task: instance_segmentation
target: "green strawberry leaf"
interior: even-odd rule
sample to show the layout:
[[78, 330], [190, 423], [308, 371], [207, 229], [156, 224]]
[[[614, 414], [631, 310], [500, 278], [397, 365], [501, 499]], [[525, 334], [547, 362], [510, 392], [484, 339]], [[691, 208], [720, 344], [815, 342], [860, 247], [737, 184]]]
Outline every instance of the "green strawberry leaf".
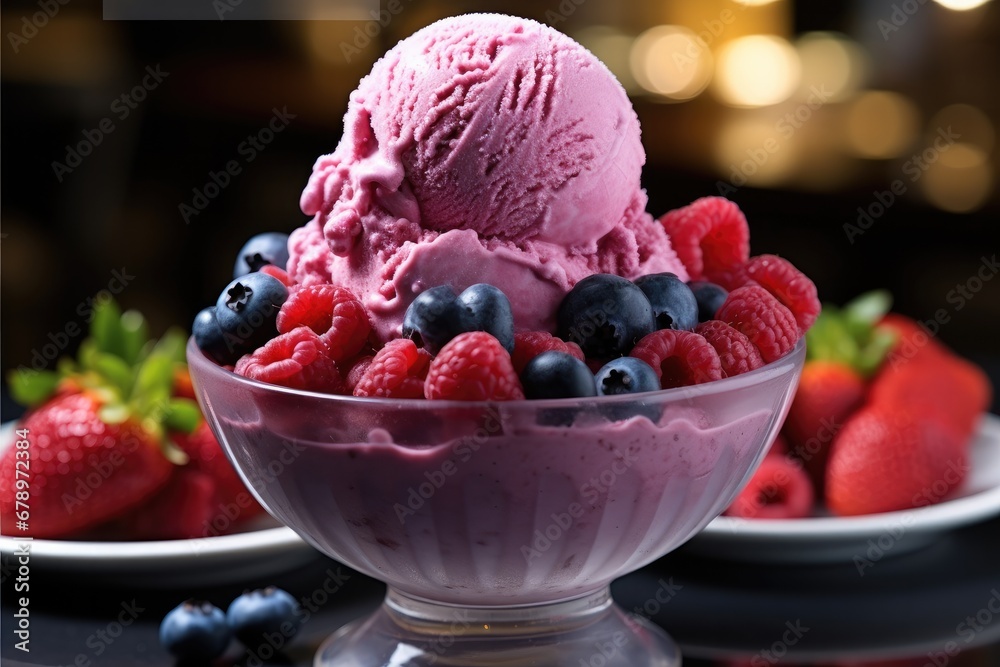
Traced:
[[888, 329], [875, 328], [867, 345], [862, 349], [858, 359], [857, 370], [865, 377], [870, 377], [877, 372], [896, 343], [898, 336], [896, 332]]
[[152, 394], [161, 395], [164, 388], [168, 395], [173, 382], [173, 361], [165, 354], [158, 354], [155, 347], [153, 351], [141, 364], [138, 370], [135, 384], [132, 393], [134, 397], [149, 397], [151, 403], [156, 401]]
[[807, 355], [810, 360], [821, 360], [834, 361], [853, 366], [858, 353], [858, 346], [847, 330], [842, 317], [838, 309], [832, 306], [825, 305], [813, 326], [806, 334], [807, 344]]
[[125, 358], [125, 336], [122, 325], [120, 308], [112, 298], [98, 302], [94, 310], [93, 319], [91, 323], [90, 336], [97, 348], [102, 352]]
[[120, 320], [120, 326], [122, 334], [122, 359], [129, 364], [134, 364], [139, 360], [141, 352], [149, 337], [147, 323], [142, 314], [134, 310], [129, 310], [122, 314]]
[[34, 407], [44, 402], [55, 392], [60, 380], [60, 374], [51, 371], [13, 370], [8, 373], [7, 377], [12, 397], [19, 403], [28, 407]]
[[186, 334], [179, 328], [173, 327], [166, 332], [156, 343], [152, 353], [165, 355], [171, 362], [186, 362], [186, 354], [185, 350], [187, 338]]
[[169, 429], [189, 433], [193, 432], [201, 422], [202, 417], [200, 409], [197, 403], [191, 399], [175, 398], [168, 403], [164, 424]]
[[859, 344], [863, 345], [871, 338], [874, 325], [884, 317], [890, 310], [892, 301], [891, 294], [885, 290], [875, 290], [859, 296], [847, 304], [843, 310], [844, 322], [849, 332]]
[[112, 384], [120, 393], [123, 398], [130, 395], [133, 378], [133, 369], [120, 357], [112, 354], [95, 351], [92, 355], [91, 368]]

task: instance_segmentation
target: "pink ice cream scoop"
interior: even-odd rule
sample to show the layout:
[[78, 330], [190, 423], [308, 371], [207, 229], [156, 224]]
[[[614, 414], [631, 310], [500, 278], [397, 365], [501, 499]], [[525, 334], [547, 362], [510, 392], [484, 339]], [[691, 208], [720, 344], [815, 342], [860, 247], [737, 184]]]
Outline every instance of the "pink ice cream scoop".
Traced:
[[458, 290], [485, 281], [502, 289], [512, 301], [517, 330], [552, 330], [559, 300], [577, 281], [598, 271], [630, 277], [668, 270], [688, 279], [663, 229], [645, 210], [647, 198], [639, 183], [644, 157], [638, 120], [621, 85], [601, 62], [572, 39], [538, 22], [500, 15], [474, 14], [440, 20], [403, 40], [381, 58], [351, 96], [343, 136], [334, 153], [319, 158], [301, 200], [301, 209], [314, 219], [290, 235], [288, 272], [301, 283], [331, 282], [349, 288], [365, 301], [382, 340], [398, 335], [404, 312], [417, 293], [442, 283]]

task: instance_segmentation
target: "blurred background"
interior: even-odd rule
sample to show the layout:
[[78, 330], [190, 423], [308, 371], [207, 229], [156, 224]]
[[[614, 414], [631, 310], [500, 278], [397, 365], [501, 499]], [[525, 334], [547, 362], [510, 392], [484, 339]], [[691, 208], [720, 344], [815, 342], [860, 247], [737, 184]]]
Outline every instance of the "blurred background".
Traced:
[[[892, 290], [896, 309], [921, 320], [940, 322], [940, 339], [997, 375], [1000, 286], [997, 263], [1000, 156], [1000, 3], [987, 0], [724, 0], [625, 2], [606, 0], [525, 0], [500, 2], [392, 0], [370, 21], [240, 21], [237, 6], [216, 21], [103, 21], [101, 3], [88, 0], [7, 0], [2, 8], [0, 270], [3, 368], [53, 366], [56, 353], [74, 352], [89, 319], [92, 298], [103, 289], [150, 317], [154, 333], [189, 322], [231, 278], [233, 256], [246, 238], [264, 230], [290, 231], [305, 222], [297, 203], [316, 157], [334, 150], [349, 94], [377, 58], [397, 41], [440, 17], [473, 11], [503, 11], [537, 19], [577, 38], [607, 64], [634, 98], [648, 155], [643, 177], [654, 216], [711, 193], [728, 196], [744, 208], [752, 228], [752, 252], [785, 255], [815, 279], [823, 301], [839, 303], [874, 287]], [[4, 398], [4, 421], [17, 410]]]

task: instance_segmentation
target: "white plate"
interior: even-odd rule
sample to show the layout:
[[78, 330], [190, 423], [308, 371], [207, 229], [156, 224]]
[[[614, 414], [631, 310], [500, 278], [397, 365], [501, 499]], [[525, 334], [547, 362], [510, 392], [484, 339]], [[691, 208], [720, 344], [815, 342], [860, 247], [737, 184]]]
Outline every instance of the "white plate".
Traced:
[[690, 541], [686, 549], [726, 559], [762, 562], [818, 562], [853, 561], [860, 569], [882, 558], [915, 550], [942, 538], [947, 531], [1000, 514], [1000, 417], [988, 413], [983, 419], [970, 451], [971, 469], [965, 485], [947, 501], [910, 510], [855, 517], [829, 517], [789, 520], [766, 520], [719, 517], [710, 523], [704, 531]]
[[[86, 575], [100, 579], [112, 579], [116, 585], [132, 585], [156, 588], [226, 584], [272, 575], [293, 569], [317, 558], [320, 554], [291, 530], [268, 516], [254, 522], [255, 529], [229, 535], [181, 540], [147, 541], [85, 541], [34, 539], [30, 541], [30, 565], [40, 569]], [[6, 560], [12, 557], [20, 542], [12, 537], [0, 536], [0, 555]], [[12, 442], [13, 423], [0, 426], [0, 452]]]

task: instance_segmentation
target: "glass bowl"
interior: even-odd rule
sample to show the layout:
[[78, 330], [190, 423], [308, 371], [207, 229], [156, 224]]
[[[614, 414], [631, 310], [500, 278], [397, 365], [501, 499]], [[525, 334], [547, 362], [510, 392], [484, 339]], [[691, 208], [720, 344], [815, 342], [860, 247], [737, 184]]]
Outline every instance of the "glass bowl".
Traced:
[[664, 632], [639, 616], [625, 614], [610, 598], [609, 582], [670, 552], [701, 530], [727, 507], [761, 461], [786, 416], [804, 360], [803, 340], [786, 357], [746, 374], [700, 385], [627, 396], [536, 401], [472, 402], [376, 399], [320, 394], [261, 383], [238, 376], [208, 360], [191, 340], [186, 350], [199, 403], [226, 452], [263, 507], [321, 552], [388, 585], [385, 603], [372, 616], [342, 628], [319, 649], [316, 666], [535, 665], [667, 666], [680, 664], [679, 652]]

